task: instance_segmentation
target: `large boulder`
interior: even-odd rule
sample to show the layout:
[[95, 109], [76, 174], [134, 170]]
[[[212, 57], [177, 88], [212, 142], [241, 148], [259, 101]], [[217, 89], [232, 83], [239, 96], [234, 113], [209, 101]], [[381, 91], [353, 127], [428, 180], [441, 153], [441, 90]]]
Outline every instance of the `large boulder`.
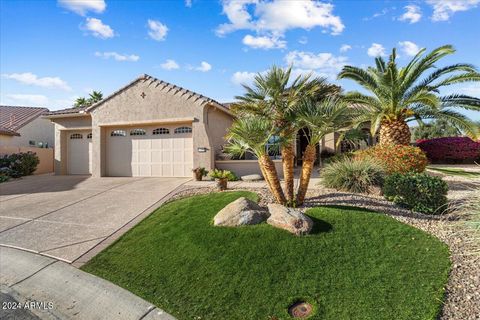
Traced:
[[268, 204], [268, 209], [271, 216], [267, 219], [267, 223], [275, 227], [283, 229], [288, 231], [296, 235], [308, 234], [311, 230], [313, 226], [313, 221], [309, 217], [305, 215], [301, 212], [292, 208], [288, 208], [279, 204]]
[[264, 221], [268, 218], [268, 212], [264, 210], [256, 203], [244, 197], [240, 197], [240, 198], [232, 202], [219, 211], [214, 218], [214, 226], [232, 226], [251, 225], [260, 223]]
[[253, 174], [249, 175], [241, 176], [241, 180], [246, 181], [258, 181], [263, 180], [263, 177], [261, 175], [257, 174]]

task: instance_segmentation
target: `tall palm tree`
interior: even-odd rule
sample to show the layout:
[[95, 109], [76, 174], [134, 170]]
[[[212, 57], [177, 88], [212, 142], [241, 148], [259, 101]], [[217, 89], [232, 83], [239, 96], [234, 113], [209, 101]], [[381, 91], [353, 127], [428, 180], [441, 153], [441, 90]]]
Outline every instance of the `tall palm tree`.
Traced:
[[278, 203], [283, 204], [287, 202], [285, 198], [275, 166], [268, 153], [266, 146], [270, 139], [278, 133], [274, 127], [272, 122], [264, 118], [251, 116], [235, 120], [227, 133], [226, 137], [229, 142], [225, 149], [228, 153], [235, 155], [242, 156], [247, 152], [251, 153], [257, 157], [261, 171], [265, 179], [270, 190]]
[[302, 168], [296, 201], [298, 206], [303, 204], [316, 158], [316, 147], [324, 136], [333, 132], [349, 129], [351, 125], [356, 113], [356, 108], [343, 101], [338, 97], [331, 97], [318, 101], [310, 99], [304, 101], [297, 110], [298, 121], [297, 121], [299, 128], [307, 128], [309, 132], [307, 136], [308, 142], [307, 146], [303, 154], [303, 159]]
[[93, 104], [102, 100], [103, 99], [103, 95], [101, 91], [95, 91], [95, 90], [90, 93], [89, 95], [89, 99], [87, 100], [91, 103], [89, 104]]
[[473, 65], [461, 63], [439, 68], [434, 65], [442, 58], [454, 53], [455, 49], [450, 45], [444, 45], [425, 55], [425, 49], [420, 50], [412, 60], [404, 67], [398, 67], [396, 60], [396, 51], [394, 47], [387, 63], [380, 56], [375, 59], [376, 66], [364, 69], [352, 66], [345, 66], [338, 76], [339, 79], [350, 79], [355, 81], [370, 93], [369, 96], [359, 92], [351, 92], [346, 95], [346, 99], [352, 103], [363, 106], [364, 113], [358, 117], [357, 122], [370, 122], [372, 136], [379, 131], [380, 139], [380, 144], [402, 144], [406, 145], [410, 143], [410, 132], [407, 122], [415, 120], [422, 124], [422, 119], [445, 119], [472, 137], [478, 136], [479, 131], [467, 117], [453, 109], [460, 108], [480, 111], [480, 99], [466, 95], [458, 94], [440, 95], [440, 89], [453, 84], [475, 81], [480, 81], [480, 74]]
[[74, 103], [74, 107], [77, 108], [88, 106], [88, 101], [84, 97], [80, 97], [76, 99]]
[[295, 109], [301, 100], [307, 98], [312, 98], [333, 90], [339, 91], [338, 87], [326, 84], [325, 79], [312, 77], [311, 75], [300, 75], [292, 79], [291, 75], [292, 67], [284, 69], [274, 66], [264, 74], [258, 73], [255, 77], [252, 86], [243, 85], [246, 91], [245, 95], [235, 97], [239, 102], [232, 107], [233, 112], [238, 116], [255, 116], [269, 119], [278, 130], [279, 135], [285, 142], [281, 149], [286, 198], [288, 203], [293, 203], [294, 197], [294, 159], [295, 155], [293, 142], [296, 133], [296, 129], [294, 125]]

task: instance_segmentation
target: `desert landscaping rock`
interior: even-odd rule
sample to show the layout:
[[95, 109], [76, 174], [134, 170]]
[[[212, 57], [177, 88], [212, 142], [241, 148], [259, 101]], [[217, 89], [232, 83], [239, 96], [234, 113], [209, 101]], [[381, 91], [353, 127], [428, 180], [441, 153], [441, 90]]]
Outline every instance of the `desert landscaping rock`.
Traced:
[[300, 211], [277, 204], [268, 204], [268, 209], [271, 216], [267, 219], [267, 223], [275, 227], [283, 229], [288, 231], [296, 235], [308, 234], [311, 230], [313, 226], [313, 221], [309, 217], [305, 215]]
[[253, 175], [249, 175], [241, 176], [241, 180], [246, 181], [259, 181], [263, 180], [263, 177], [261, 175], [257, 174], [251, 174]]
[[260, 223], [264, 221], [268, 218], [268, 212], [262, 209], [259, 205], [252, 201], [243, 197], [242, 197], [232, 202], [219, 211], [214, 218], [214, 225], [219, 226], [232, 226], [251, 225]]

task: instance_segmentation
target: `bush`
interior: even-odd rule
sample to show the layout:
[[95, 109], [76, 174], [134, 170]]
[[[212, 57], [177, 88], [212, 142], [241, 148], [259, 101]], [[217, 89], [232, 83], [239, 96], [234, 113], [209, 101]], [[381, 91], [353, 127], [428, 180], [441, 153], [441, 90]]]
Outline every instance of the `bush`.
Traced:
[[345, 152], [341, 153], [337, 153], [330, 156], [324, 159], [323, 162], [326, 164], [328, 164], [340, 161], [348, 160], [353, 158], [354, 154], [353, 152]]
[[480, 142], [476, 142], [467, 137], [447, 137], [443, 138], [439, 138], [427, 140], [417, 140], [417, 146], [425, 152], [427, 156], [432, 162], [439, 163], [457, 163], [468, 162], [472, 163], [480, 158]]
[[11, 177], [16, 177], [30, 175], [35, 171], [39, 163], [39, 159], [37, 155], [33, 152], [29, 152], [23, 153], [17, 153], [8, 155], [4, 155], [4, 156], [0, 158], [0, 167], [7, 168], [11, 170]]
[[355, 157], [358, 159], [364, 159], [368, 158], [379, 162], [384, 168], [387, 174], [397, 173], [418, 172], [423, 172], [428, 164], [428, 160], [424, 152], [420, 148], [411, 146], [399, 145], [378, 145], [371, 148], [355, 152]]
[[225, 178], [229, 181], [236, 181], [240, 179], [233, 172], [226, 170], [215, 169], [210, 172], [210, 176], [215, 179], [225, 179]]
[[430, 214], [438, 214], [443, 212], [446, 208], [448, 187], [447, 183], [440, 178], [423, 173], [409, 173], [405, 174], [395, 173], [386, 178], [382, 190], [386, 199], [412, 210], [423, 213]]
[[345, 159], [333, 162], [325, 167], [321, 172], [322, 184], [326, 187], [346, 191], [362, 193], [368, 192], [372, 186], [378, 186], [382, 184], [384, 177], [384, 169], [377, 163], [369, 159], [353, 159], [345, 158]]

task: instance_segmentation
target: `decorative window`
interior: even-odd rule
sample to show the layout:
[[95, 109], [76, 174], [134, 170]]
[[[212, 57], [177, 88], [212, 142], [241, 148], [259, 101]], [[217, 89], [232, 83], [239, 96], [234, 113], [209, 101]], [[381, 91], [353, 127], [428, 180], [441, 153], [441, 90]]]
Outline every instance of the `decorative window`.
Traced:
[[118, 137], [122, 137], [126, 136], [126, 131], [122, 130], [115, 130], [111, 132], [111, 136], [113, 137], [117, 136]]
[[70, 139], [83, 139], [83, 135], [78, 133], [75, 133], [70, 135]]
[[179, 127], [175, 129], [174, 132], [176, 134], [188, 133], [192, 133], [192, 128], [190, 127]]
[[153, 135], [159, 135], [170, 134], [169, 129], [165, 128], [157, 128], [153, 130]]
[[130, 136], [135, 136], [146, 135], [146, 131], [143, 129], [134, 129], [130, 131]]
[[92, 139], [92, 133], [88, 133], [87, 135], [87, 139]]
[[36, 146], [36, 142], [32, 140], [29, 140], [29, 145], [32, 146]]

